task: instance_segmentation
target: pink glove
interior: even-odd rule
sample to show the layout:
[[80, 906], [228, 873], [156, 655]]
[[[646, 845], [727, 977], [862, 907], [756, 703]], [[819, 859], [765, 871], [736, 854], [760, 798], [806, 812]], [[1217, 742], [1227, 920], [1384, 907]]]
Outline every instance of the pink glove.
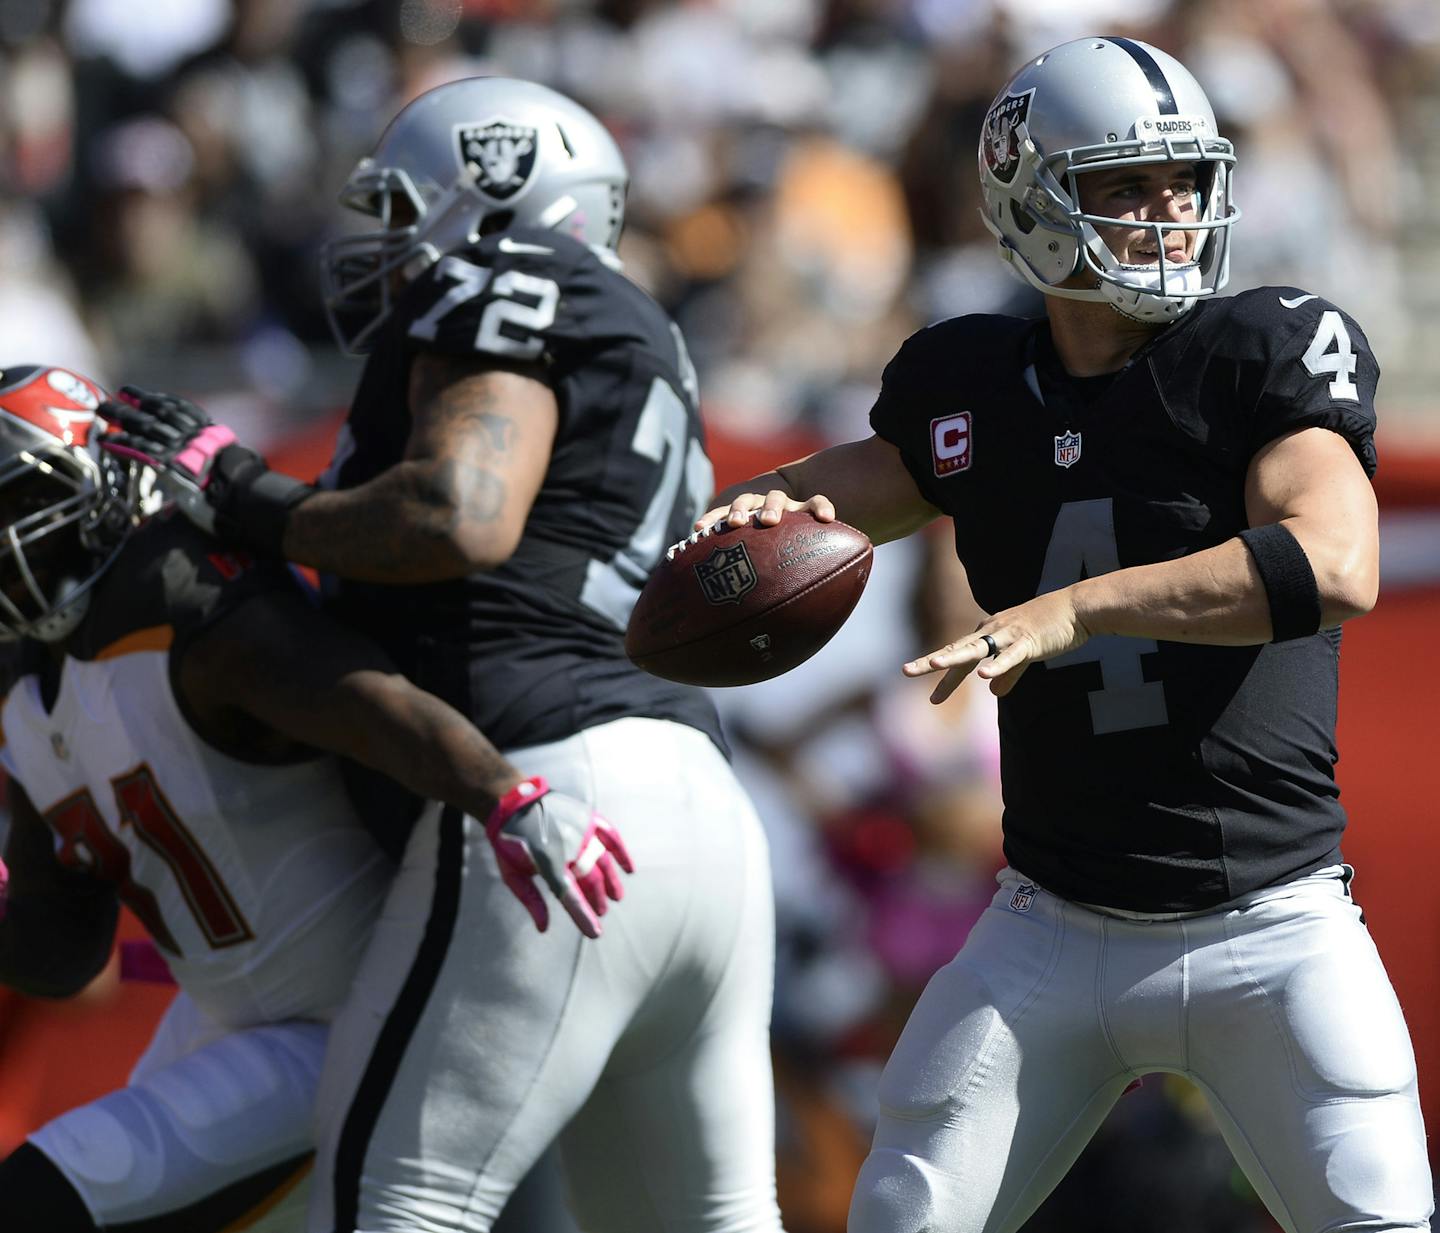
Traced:
[[585, 937], [598, 938], [602, 932], [598, 917], [607, 913], [608, 900], [619, 901], [625, 892], [616, 866], [631, 874], [635, 869], [618, 831], [586, 803], [552, 790], [544, 778], [537, 776], [521, 782], [501, 799], [486, 823], [486, 832], [494, 849], [504, 883], [527, 909], [542, 933], [548, 927], [548, 908], [533, 879], [537, 874], [543, 878]]
[[3, 860], [0, 858], [0, 921], [3, 921], [6, 914], [8, 903], [8, 869]]

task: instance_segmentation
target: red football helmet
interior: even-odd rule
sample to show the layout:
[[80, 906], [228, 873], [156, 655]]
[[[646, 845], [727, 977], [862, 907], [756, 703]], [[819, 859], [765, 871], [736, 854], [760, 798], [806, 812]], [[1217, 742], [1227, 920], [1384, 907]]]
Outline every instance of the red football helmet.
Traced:
[[0, 637], [30, 637], [52, 642], [69, 634], [84, 616], [91, 587], [101, 577], [138, 519], [136, 468], [98, 448], [102, 432], [95, 416], [104, 394], [96, 384], [67, 370], [29, 364], [0, 371]]

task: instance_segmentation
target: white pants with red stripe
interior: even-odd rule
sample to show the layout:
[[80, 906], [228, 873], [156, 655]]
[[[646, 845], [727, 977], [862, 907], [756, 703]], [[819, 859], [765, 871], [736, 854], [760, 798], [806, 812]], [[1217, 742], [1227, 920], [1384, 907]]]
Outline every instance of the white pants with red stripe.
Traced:
[[591, 802], [619, 828], [637, 867], [598, 941], [585, 940], [553, 902], [549, 931], [541, 935], [499, 877], [482, 822], [432, 806], [417, 825], [349, 1000], [334, 1023], [319, 1102], [319, 1145], [310, 1227], [319, 1233], [465, 1230], [486, 1233], [516, 1182], [557, 1135], [577, 1217], [589, 1233], [780, 1233], [774, 1186], [773, 1100], [768, 1038], [773, 972], [773, 911], [767, 849], [758, 820], [723, 757], [703, 734], [680, 724], [628, 717], [510, 757], [526, 774], [543, 774], [555, 789]]
[[1338, 867], [1261, 891], [1204, 915], [1147, 918], [1095, 911], [1051, 896], [1007, 868], [999, 891], [955, 959], [934, 976], [914, 1010], [880, 1081], [880, 1121], [851, 1203], [849, 1233], [1008, 1233], [1019, 1228], [1062, 1178], [1130, 1081], [1150, 1071], [1181, 1074], [1202, 1090], [1239, 1165], [1286, 1233], [1430, 1229], [1432, 1194], [1411, 1044], [1395, 994], [1347, 887], [1349, 870]]

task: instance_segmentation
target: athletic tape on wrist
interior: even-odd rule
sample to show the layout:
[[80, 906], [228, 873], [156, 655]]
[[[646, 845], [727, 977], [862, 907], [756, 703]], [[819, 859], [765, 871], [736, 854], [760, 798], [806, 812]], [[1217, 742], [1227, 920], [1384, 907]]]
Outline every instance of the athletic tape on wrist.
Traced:
[[282, 557], [284, 533], [292, 510], [317, 491], [311, 486], [271, 470], [255, 452], [243, 446], [230, 445], [217, 454], [208, 494], [215, 504], [217, 533], [227, 541], [269, 557]]
[[1266, 590], [1271, 615], [1273, 643], [1311, 636], [1319, 630], [1322, 617], [1318, 584], [1306, 553], [1290, 531], [1279, 523], [1246, 529], [1240, 535], [1256, 564]]

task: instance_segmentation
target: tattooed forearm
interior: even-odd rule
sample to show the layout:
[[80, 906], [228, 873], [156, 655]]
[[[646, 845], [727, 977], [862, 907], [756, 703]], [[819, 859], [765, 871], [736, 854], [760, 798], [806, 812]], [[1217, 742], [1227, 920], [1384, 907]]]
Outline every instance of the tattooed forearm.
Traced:
[[430, 581], [472, 573], [477, 566], [463, 554], [460, 544], [483, 534], [504, 512], [507, 487], [502, 474], [448, 460], [400, 463], [359, 489], [318, 494], [309, 500], [305, 518], [292, 519], [285, 538], [286, 555], [323, 571], [358, 580], [402, 583]]
[[465, 522], [484, 524], [493, 521], [503, 513], [507, 491], [505, 480], [500, 473], [483, 466], [470, 466], [448, 459], [436, 464], [423, 493], [417, 493], [417, 504], [430, 506], [449, 514], [448, 531], [456, 531]]
[[554, 392], [534, 373], [506, 367], [477, 368], [476, 362], [422, 353], [412, 364], [409, 391], [412, 426], [403, 459], [353, 490], [320, 493], [294, 509], [283, 544], [288, 558], [347, 579], [405, 584], [462, 577], [505, 561], [513, 553], [546, 470], [559, 414]]

